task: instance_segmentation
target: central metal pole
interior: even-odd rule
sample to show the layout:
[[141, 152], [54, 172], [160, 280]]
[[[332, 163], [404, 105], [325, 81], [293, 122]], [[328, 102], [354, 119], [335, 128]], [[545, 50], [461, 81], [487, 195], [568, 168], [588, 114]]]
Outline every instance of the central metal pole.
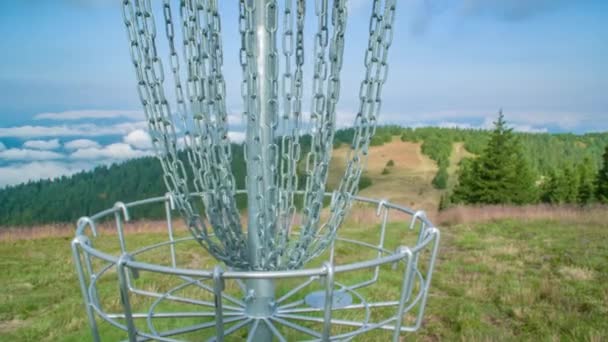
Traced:
[[[278, 69], [278, 58], [272, 58], [270, 52], [276, 50], [276, 30], [270, 27], [277, 19], [276, 0], [245, 0], [254, 5], [254, 17], [257, 78], [256, 82], [259, 105], [258, 122], [248, 122], [247, 137], [247, 150], [248, 231], [248, 249], [250, 265], [253, 269], [259, 267], [260, 263], [258, 251], [262, 246], [259, 236], [259, 232], [269, 228], [267, 224], [276, 218], [266, 218], [266, 226], [258, 219], [263, 209], [258, 206], [257, 196], [263, 196], [264, 203], [269, 207], [273, 205], [274, 197], [268, 192], [274, 185], [272, 172], [277, 169], [271, 154], [276, 152], [270, 148], [274, 141], [273, 122], [277, 116], [276, 96], [272, 79], [276, 79], [276, 73]], [[247, 281], [246, 312], [250, 317], [266, 318], [272, 315], [275, 309], [275, 290], [274, 281], [270, 279], [254, 279]], [[267, 325], [261, 322], [250, 326], [251, 341], [272, 341], [273, 333]]]

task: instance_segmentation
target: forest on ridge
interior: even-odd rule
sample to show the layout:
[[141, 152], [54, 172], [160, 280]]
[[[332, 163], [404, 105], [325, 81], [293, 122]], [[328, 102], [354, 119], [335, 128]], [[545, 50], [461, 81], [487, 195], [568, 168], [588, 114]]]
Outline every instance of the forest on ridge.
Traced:
[[[525, 177], [512, 178], [519, 181], [520, 197], [486, 197], [471, 194], [478, 190], [465, 189], [460, 185], [468, 181], [448, 178], [466, 175], [478, 160], [483, 161], [496, 153], [488, 149], [497, 130], [482, 130], [432, 127], [406, 128], [392, 125], [379, 127], [370, 145], [378, 146], [397, 138], [408, 142], [421, 143], [421, 152], [437, 163], [438, 170], [432, 182], [432, 186], [442, 191], [441, 209], [457, 203], [490, 204], [502, 203], [509, 204], [547, 203], [556, 204], [569, 203], [583, 205], [608, 200], [608, 195], [602, 196], [602, 176], [608, 181], [607, 159], [608, 133], [568, 134], [530, 133], [513, 132], [508, 127], [508, 122], [503, 123], [502, 131], [514, 145], [503, 154], [510, 157], [504, 160], [485, 161], [485, 167], [492, 162], [500, 164], [522, 163], [518, 165], [509, 165], [511, 171], [517, 170], [520, 177], [524, 168]], [[145, 157], [115, 164], [99, 166], [92, 170], [50, 180], [40, 180], [0, 189], [0, 226], [20, 226], [64, 222], [74, 222], [81, 216], [91, 214], [110, 207], [118, 200], [125, 202], [162, 195], [166, 192], [159, 164], [155, 157]], [[245, 170], [242, 145], [233, 144], [233, 170], [238, 188], [244, 188]], [[474, 156], [461, 161], [456, 175], [448, 175], [448, 170], [453, 143], [463, 143], [465, 149]], [[136, 217], [158, 218], [163, 216], [163, 206], [147, 206], [136, 213]], [[334, 142], [335, 147], [350, 143], [354, 134], [353, 128], [336, 131]], [[305, 136], [301, 139], [303, 154], [310, 148], [310, 137]], [[364, 175], [359, 187], [370, 186], [374, 180]], [[241, 198], [238, 203], [241, 208], [246, 207], [245, 199]]]

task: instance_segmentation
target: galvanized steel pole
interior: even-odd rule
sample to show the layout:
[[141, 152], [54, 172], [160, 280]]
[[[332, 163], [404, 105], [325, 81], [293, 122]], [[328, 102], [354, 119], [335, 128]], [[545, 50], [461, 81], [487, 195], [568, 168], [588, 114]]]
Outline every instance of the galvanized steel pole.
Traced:
[[[276, 97], [271, 80], [278, 69], [278, 59], [269, 53], [276, 50], [275, 29], [270, 28], [270, 23], [276, 22], [276, 0], [246, 0], [252, 1], [254, 6], [255, 50], [257, 80], [256, 81], [259, 107], [258, 122], [248, 125], [247, 136], [247, 159], [248, 223], [248, 236], [249, 260], [252, 268], [257, 268], [261, 263], [258, 252], [263, 247], [261, 243], [259, 233], [268, 229], [263, 226], [274, 219], [267, 217], [266, 221], [259, 218], [264, 215], [269, 215], [258, 204], [256, 197], [264, 195], [266, 205], [273, 207], [275, 198], [268, 191], [273, 185], [272, 171], [276, 169], [275, 160], [269, 147], [274, 143], [274, 134], [273, 123], [277, 115]], [[250, 316], [263, 318], [272, 316], [275, 308], [274, 297], [274, 281], [267, 279], [253, 279], [247, 281], [246, 313]], [[272, 341], [272, 332], [266, 324], [261, 324], [250, 327], [250, 341]]]

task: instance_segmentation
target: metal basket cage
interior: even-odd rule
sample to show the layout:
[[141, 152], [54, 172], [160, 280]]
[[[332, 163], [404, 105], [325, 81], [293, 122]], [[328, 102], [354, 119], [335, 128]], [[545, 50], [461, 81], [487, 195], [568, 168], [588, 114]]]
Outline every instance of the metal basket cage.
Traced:
[[[100, 341], [100, 324], [106, 322], [131, 341], [161, 341], [242, 339], [255, 336], [255, 330], [264, 327], [276, 340], [349, 340], [373, 330], [392, 331], [392, 339], [397, 342], [401, 333], [415, 331], [420, 328], [437, 253], [440, 233], [421, 211], [416, 211], [381, 200], [355, 196], [354, 201], [363, 206], [375, 206], [379, 220], [378, 229], [364, 231], [365, 238], [348, 236], [349, 228], [343, 227], [328, 251], [302, 269], [279, 271], [243, 271], [226, 268], [223, 264], [197, 269], [181, 261], [191, 251], [201, 254], [200, 246], [195, 244], [192, 236], [179, 237], [173, 222], [173, 197], [169, 195], [124, 204], [119, 201], [114, 207], [79, 220], [76, 235], [72, 243], [74, 260], [93, 338]], [[146, 245], [147, 241], [137, 241], [139, 234], [125, 234], [125, 222], [130, 221], [130, 208], [156, 204], [165, 206], [167, 240]], [[264, 295], [247, 293], [246, 283], [251, 280], [266, 280], [276, 288], [276, 298], [251, 314], [246, 303]], [[103, 244], [98, 223], [113, 217], [118, 239], [109, 239]], [[392, 212], [411, 217], [409, 223], [399, 222], [397, 231], [388, 233]], [[401, 245], [409, 234], [411, 246]], [[207, 261], [218, 263], [210, 256]], [[391, 242], [396, 248], [390, 249]]]

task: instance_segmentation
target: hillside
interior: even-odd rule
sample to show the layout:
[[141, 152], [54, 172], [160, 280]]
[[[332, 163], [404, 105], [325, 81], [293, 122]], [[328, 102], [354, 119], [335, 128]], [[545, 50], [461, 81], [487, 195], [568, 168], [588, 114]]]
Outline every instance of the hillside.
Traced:
[[[371, 147], [367, 165], [366, 175], [372, 179], [372, 185], [359, 192], [362, 196], [387, 199], [401, 204], [427, 210], [435, 210], [441, 193], [431, 186], [431, 181], [437, 170], [437, 166], [435, 162], [421, 152], [421, 143], [404, 142], [395, 136], [391, 141], [379, 146]], [[335, 150], [329, 182], [330, 185], [336, 184], [343, 173], [344, 165], [348, 147], [344, 146]], [[394, 166], [386, 166], [392, 159]]]
[[[488, 131], [439, 128], [403, 128], [395, 126], [379, 127], [371, 147], [366, 176], [371, 179], [371, 185], [361, 191], [361, 195], [377, 198], [386, 198], [405, 205], [432, 211], [436, 210], [443, 190], [433, 188], [432, 181], [440, 168], [445, 168], [448, 175], [448, 189], [455, 184], [459, 160], [480, 153], [488, 136]], [[53, 180], [44, 180], [0, 189], [0, 226], [17, 226], [63, 222], [74, 222], [78, 217], [91, 214], [111, 206], [117, 201], [130, 201], [164, 194], [165, 190], [158, 161], [154, 158], [147, 157], [109, 166], [101, 166], [91, 171]], [[608, 143], [608, 133], [597, 133], [581, 135], [567, 134], [530, 134], [518, 133], [524, 147], [525, 156], [540, 177], [553, 170], [557, 170], [589, 158], [599, 167], [601, 152]], [[336, 146], [329, 176], [329, 187], [336, 185], [343, 172], [348, 142], [352, 139], [353, 129], [337, 131], [335, 139]], [[233, 150], [237, 186], [242, 188], [244, 184], [244, 164], [242, 156], [242, 146], [234, 145]], [[157, 218], [162, 216], [162, 208], [153, 208], [137, 213], [137, 217]], [[307, 137], [303, 137], [303, 151], [307, 149]], [[392, 160], [393, 166], [386, 165]]]

